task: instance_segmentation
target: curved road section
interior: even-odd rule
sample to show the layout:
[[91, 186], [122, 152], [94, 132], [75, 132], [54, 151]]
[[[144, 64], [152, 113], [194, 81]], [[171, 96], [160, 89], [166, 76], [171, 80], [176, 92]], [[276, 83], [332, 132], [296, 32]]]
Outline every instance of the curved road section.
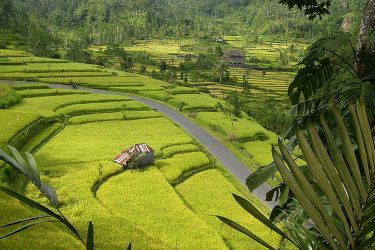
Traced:
[[[111, 95], [126, 96], [134, 100], [142, 103], [162, 113], [171, 120], [176, 123], [192, 136], [198, 140], [224, 167], [244, 185], [246, 186], [246, 179], [252, 172], [243, 164], [224, 146], [215, 138], [207, 132], [190, 121], [178, 112], [175, 110], [159, 103], [142, 97], [104, 90], [79, 87], [80, 90], [88, 91], [88, 92], [96, 94], [106, 94]], [[275, 202], [265, 202], [266, 194], [272, 188], [266, 184], [262, 185], [252, 192], [255, 195], [271, 209], [278, 204]], [[57, 84], [49, 84], [50, 88], [65, 89], [70, 89], [70, 86]]]

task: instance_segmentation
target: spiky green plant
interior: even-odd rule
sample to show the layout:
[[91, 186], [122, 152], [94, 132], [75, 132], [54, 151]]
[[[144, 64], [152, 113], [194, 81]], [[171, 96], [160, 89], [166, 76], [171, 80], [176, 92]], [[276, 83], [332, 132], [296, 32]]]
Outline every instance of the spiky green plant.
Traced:
[[[241, 197], [234, 195], [234, 197], [241, 206], [271, 229], [301, 249], [373, 249], [375, 244], [375, 157], [374, 140], [372, 136], [363, 97], [356, 104], [356, 109], [353, 105], [349, 106], [350, 115], [353, 128], [350, 133], [346, 126], [343, 117], [337, 109], [333, 109], [334, 119], [339, 132], [338, 136], [334, 138], [324, 113], [320, 117], [324, 136], [319, 136], [315, 125], [310, 121], [306, 125], [307, 135], [300, 130], [296, 132], [298, 143], [301, 149], [309, 171], [303, 171], [295, 162], [285, 146], [279, 140], [279, 153], [274, 147], [272, 151], [276, 166], [288, 187], [293, 194], [301, 210], [307, 224], [300, 223], [297, 216], [289, 215], [282, 221], [286, 232], [280, 230], [268, 219], [246, 200]], [[269, 249], [273, 248], [237, 223], [224, 218], [219, 217], [223, 222], [237, 230], [244, 233]], [[352, 141], [350, 135], [355, 138]]]
[[68, 230], [78, 238], [86, 248], [92, 250], [94, 245], [94, 236], [93, 225], [91, 221], [89, 223], [86, 244], [76, 228], [71, 224], [60, 210], [59, 207], [58, 197], [54, 188], [42, 182], [40, 176], [36, 162], [33, 156], [29, 153], [25, 153], [26, 160], [17, 149], [11, 146], [8, 146], [10, 153], [11, 151], [12, 157], [0, 149], [0, 160], [2, 160], [10, 165], [25, 176], [34, 186], [38, 188], [41, 193], [48, 199], [52, 207], [56, 212], [45, 206], [28, 198], [25, 196], [6, 187], [0, 186], [0, 190], [6, 194], [33, 208], [39, 210], [42, 214], [34, 217], [22, 219], [0, 226], [0, 228], [5, 228], [17, 225], [20, 227], [4, 235], [0, 236], [0, 240], [21, 232], [25, 230], [44, 223], [58, 222], [64, 224]]

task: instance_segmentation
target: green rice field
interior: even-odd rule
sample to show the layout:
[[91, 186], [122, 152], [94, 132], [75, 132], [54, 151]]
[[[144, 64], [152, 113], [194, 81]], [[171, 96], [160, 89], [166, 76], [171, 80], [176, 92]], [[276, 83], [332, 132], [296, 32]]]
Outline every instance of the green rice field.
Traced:
[[[255, 242], [223, 225], [214, 215], [218, 214], [246, 222], [249, 228], [264, 232], [270, 244], [277, 246], [279, 239], [253, 218], [249, 217], [232, 198], [229, 191], [243, 195], [258, 205], [266, 213], [266, 209], [252, 196], [247, 193], [219, 166], [211, 158], [193, 139], [161, 114], [125, 97], [119, 96], [96, 95], [74, 90], [58, 91], [51, 89], [45, 83], [28, 83], [22, 82], [15, 84], [8, 82], [22, 97], [21, 102], [5, 110], [0, 110], [0, 145], [3, 149], [6, 144], [13, 143], [20, 145], [20, 149], [33, 152], [38, 163], [43, 180], [56, 188], [61, 204], [61, 210], [74, 225], [84, 234], [88, 220], [93, 221], [95, 228], [96, 249], [123, 249], [131, 240], [134, 249], [204, 249], [208, 246], [213, 249], [245, 249], [249, 246], [259, 246]], [[204, 94], [197, 93], [196, 89], [171, 86], [162, 82], [141, 76], [114, 76], [110, 81], [125, 85], [110, 88], [114, 90], [142, 94], [149, 97], [156, 96], [162, 99], [168, 96], [168, 104], [177, 108], [183, 103], [183, 112], [198, 112], [197, 119], [207, 121], [213, 117], [221, 117], [214, 107], [219, 100]], [[28, 231], [6, 239], [1, 242], [5, 248], [20, 249], [26, 245], [31, 249], [48, 248], [48, 239], [54, 239], [56, 245], [62, 248], [78, 249], [82, 248], [77, 239], [68, 233], [61, 225], [54, 225], [35, 227], [34, 235], [43, 235], [46, 241], [35, 241]], [[117, 153], [135, 143], [148, 143], [155, 151], [155, 164], [143, 171], [137, 170], [123, 171], [120, 166], [112, 162]], [[13, 219], [35, 214], [35, 211], [16, 203], [12, 199], [2, 196], [1, 203], [0, 225], [9, 222]], [[273, 136], [253, 121], [249, 123], [254, 131], [242, 137], [252, 136], [257, 141], [261, 132], [273, 140]], [[81, 83], [93, 84], [106, 89], [108, 85], [101, 86], [102, 77], [112, 76], [83, 76]], [[34, 200], [44, 203], [46, 202], [30, 184], [21, 190]], [[3, 185], [16, 185], [11, 183], [8, 174], [4, 166], [0, 168], [0, 180]], [[136, 86], [138, 91], [127, 90], [126, 84], [136, 80], [143, 85]], [[228, 123], [222, 123], [222, 133], [228, 133]], [[18, 178], [16, 183], [23, 183], [22, 178]], [[233, 216], [233, 210], [242, 211]], [[70, 63], [63, 62], [69, 67]], [[212, 112], [200, 112], [205, 110]]]

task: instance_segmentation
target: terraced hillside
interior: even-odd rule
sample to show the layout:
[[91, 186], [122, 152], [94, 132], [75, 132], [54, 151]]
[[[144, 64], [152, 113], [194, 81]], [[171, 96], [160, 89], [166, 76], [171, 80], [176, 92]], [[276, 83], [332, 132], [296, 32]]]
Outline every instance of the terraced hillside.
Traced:
[[[136, 94], [161, 101], [180, 110], [190, 117], [194, 121], [213, 133], [222, 138], [222, 141], [227, 141], [231, 133], [225, 124], [219, 120], [227, 120], [224, 115], [217, 111], [215, 107], [217, 103], [222, 101], [204, 93], [199, 93], [196, 88], [184, 87], [173, 85], [162, 81], [131, 73], [120, 71], [112, 70], [92, 65], [72, 63], [60, 60], [58, 60], [53, 63], [45, 63], [35, 62], [30, 55], [25, 54], [24, 57], [29, 58], [29, 62], [14, 66], [13, 68], [8, 66], [0, 66], [0, 79], [6, 81], [25, 80], [27, 79], [43, 83], [33, 84], [33, 89], [25, 89], [24, 84], [17, 84], [18, 94], [25, 97], [32, 97], [69, 94], [80, 94], [79, 98], [91, 98], [87, 94], [78, 90], [57, 90], [45, 89], [48, 83], [57, 83], [70, 85], [75, 83], [81, 86], [104, 89], [124, 93]], [[253, 127], [252, 124], [257, 124], [244, 114], [240, 122], [248, 125], [240, 126], [235, 125], [233, 133], [236, 135], [248, 131], [256, 129], [256, 133], [265, 135], [262, 137], [268, 146], [261, 150], [268, 159], [272, 159], [269, 147], [276, 143], [276, 136], [260, 126]], [[107, 119], [117, 119], [115, 115], [120, 115], [122, 108], [132, 109], [130, 103], [117, 103], [108, 105], [101, 105], [101, 112], [116, 111], [118, 114], [106, 114], [104, 119], [95, 113], [94, 118], [100, 120]], [[235, 144], [242, 151], [241, 155], [245, 158], [250, 169], [254, 170], [264, 164], [265, 160], [257, 161], [254, 152], [241, 145]], [[61, 103], [60, 98], [54, 98], [53, 103], [48, 103], [41, 101], [38, 105], [57, 108], [65, 106]], [[12, 60], [13, 57], [6, 57], [6, 55], [15, 54], [13, 50], [3, 51], [3, 60]], [[209, 111], [217, 116], [216, 123], [208, 116], [199, 114]], [[258, 138], [249, 136], [246, 140], [242, 139], [240, 143], [258, 141]], [[82, 110], [90, 110], [92, 113], [94, 108], [86, 104], [81, 107]], [[253, 89], [254, 95], [265, 96], [265, 93]], [[86, 117], [73, 119], [69, 122], [74, 122], [92, 118]], [[33, 99], [27, 98], [24, 102], [26, 105], [33, 104]], [[267, 96], [275, 98], [280, 98], [278, 94], [268, 93]], [[17, 60], [21, 61], [23, 53], [17, 51], [18, 55]], [[219, 86], [230, 90], [233, 86]], [[254, 102], [259, 102], [262, 98], [253, 98]], [[69, 112], [79, 113], [83, 111], [74, 110]], [[131, 117], [130, 114], [125, 117]], [[110, 110], [115, 108], [116, 105], [116, 110]], [[212, 90], [214, 91], [215, 85]]]
[[[210, 247], [217, 249], [233, 248], [244, 249], [253, 244], [248, 238], [222, 225], [213, 215], [218, 214], [237, 220], [246, 221], [247, 226], [257, 231], [262, 231], [272, 244], [277, 245], [277, 239], [273, 236], [254, 219], [248, 217], [246, 212], [241, 210], [231, 197], [230, 192], [241, 194], [241, 188], [231, 179], [227, 179], [225, 171], [218, 166], [207, 153], [179, 128], [157, 112], [141, 104], [124, 97], [89, 94], [83, 91], [56, 91], [41, 83], [19, 83], [11, 82], [11, 86], [23, 97], [20, 103], [4, 110], [0, 110], [1, 147], [9, 143], [25, 151], [34, 152], [44, 180], [56, 188], [61, 201], [61, 209], [80, 230], [84, 231], [88, 220], [92, 220], [95, 226], [96, 244], [97, 249], [114, 249], [123, 247], [132, 240], [135, 249], [168, 249], [172, 248], [199, 249]], [[21, 248], [26, 245], [32, 250], [50, 246], [52, 238], [55, 245], [65, 248], [80, 248], [78, 241], [64, 231], [63, 227], [56, 225], [49, 225], [47, 230], [43, 227], [36, 228], [36, 233], [28, 231], [0, 242], [4, 248]], [[110, 160], [125, 147], [140, 142], [146, 142], [156, 149], [156, 158], [155, 165], [143, 171], [124, 171]], [[35, 213], [1, 194], [1, 206], [0, 225], [13, 220]], [[1, 179], [3, 184], [14, 185], [29, 194], [31, 198], [45, 203], [31, 185], [22, 188], [22, 179], [17, 178], [6, 168], [2, 167]], [[43, 234], [43, 241], [33, 241], [34, 236]], [[248, 197], [258, 204], [252, 197]]]
[[[261, 36], [257, 36], [257, 40], [246, 41], [249, 40], [244, 36], [225, 36], [224, 43], [207, 42], [190, 39], [183, 39], [174, 41], [164, 40], [137, 41], [134, 45], [125, 47], [128, 52], [143, 53], [155, 62], [151, 65], [147, 65], [146, 70], [150, 75], [160, 70], [158, 64], [162, 61], [166, 61], [169, 66], [173, 66], [179, 68], [180, 63], [186, 62], [186, 57], [196, 58], [199, 53], [207, 54], [207, 50], [219, 45], [224, 51], [236, 49], [242, 51], [246, 59], [246, 63], [250, 68], [234, 67], [228, 67], [229, 74], [236, 86], [232, 85], [225, 85], [208, 81], [197, 80], [191, 75], [198, 74], [212, 75], [211, 71], [203, 70], [189, 74], [184, 74], [189, 84], [194, 87], [206, 87], [210, 94], [218, 98], [225, 98], [230, 91], [244, 92], [243, 83], [244, 75], [249, 84], [251, 91], [246, 93], [251, 103], [256, 106], [265, 103], [269, 99], [280, 101], [280, 107], [283, 108], [287, 102], [287, 92], [289, 84], [295, 75], [295, 66], [305, 51], [307, 44], [302, 42], [282, 41], [277, 41]], [[136, 64], [136, 69], [140, 68], [140, 64]]]
[[[7, 144], [11, 144], [24, 151], [34, 152], [45, 181], [55, 186], [62, 203], [63, 211], [83, 232], [89, 219], [96, 225], [97, 244], [99, 248], [118, 248], [133, 240], [135, 248], [186, 248], [193, 249], [211, 246], [218, 249], [228, 247], [245, 248], [253, 243], [244, 236], [224, 226], [211, 215], [220, 214], [238, 220], [247, 221], [247, 225], [257, 231], [262, 230], [269, 237], [268, 231], [244, 212], [232, 214], [239, 207], [231, 197], [230, 192], [241, 193], [242, 188], [232, 179], [226, 179], [227, 174], [190, 137], [157, 112], [125, 97], [95, 95], [79, 90], [62, 90], [50, 89], [47, 83], [77, 84], [87, 86], [137, 94], [164, 101], [188, 114], [195, 115], [196, 122], [212, 120], [206, 127], [219, 131], [225, 137], [229, 130], [220, 120], [226, 119], [214, 107], [219, 100], [215, 99], [192, 88], [174, 86], [154, 79], [123, 72], [116, 73], [94, 66], [59, 61], [44, 63], [25, 54], [26, 62], [20, 53], [16, 60], [24, 62], [11, 69], [6, 65], [0, 66], [0, 78], [11, 86], [22, 99], [20, 103], [0, 111], [1, 131], [0, 143], [2, 148]], [[110, 160], [123, 148], [138, 142], [146, 142], [156, 149], [157, 156], [156, 164], [145, 171], [123, 171]], [[59, 235], [58, 245], [77, 248], [79, 242], [64, 231], [61, 227], [49, 225], [43, 241], [33, 242], [30, 231], [3, 241], [5, 247], [29, 245], [31, 249], [49, 246], [48, 239]], [[2, 195], [2, 212], [0, 218], [2, 224], [34, 212]], [[22, 190], [22, 182], [7, 168], [3, 167], [1, 177], [2, 184], [11, 183]], [[26, 190], [35, 199], [40, 199], [36, 191], [27, 185]], [[256, 136], [244, 135], [245, 140], [258, 140]], [[266, 130], [259, 126], [253, 129], [267, 135]], [[216, 114], [219, 120], [215, 121], [209, 116]], [[277, 239], [273, 238], [270, 243], [277, 244]], [[243, 123], [254, 123], [244, 118]], [[199, 240], [191, 242], [192, 235]], [[254, 203], [259, 204], [253, 197], [249, 197]], [[210, 188], [200, 189], [199, 184]], [[37, 235], [45, 230], [40, 228]], [[18, 81], [26, 79], [32, 82]], [[13, 213], [13, 205], [17, 212]]]

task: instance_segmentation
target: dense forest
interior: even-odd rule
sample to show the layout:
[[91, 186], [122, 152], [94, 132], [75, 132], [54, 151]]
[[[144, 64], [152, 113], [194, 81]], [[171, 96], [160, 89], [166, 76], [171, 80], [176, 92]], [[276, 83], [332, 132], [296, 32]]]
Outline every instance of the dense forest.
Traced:
[[260, 33], [289, 37], [310, 38], [336, 31], [340, 28], [343, 23], [348, 31], [355, 32], [359, 26], [362, 1], [344, 0], [334, 0], [330, 10], [331, 14], [329, 18], [323, 17], [322, 21], [311, 21], [304, 17], [302, 13], [294, 9], [290, 12], [287, 7], [272, 0], [263, 1], [255, 0], [212, 0], [208, 1], [188, 0], [175, 1], [171, 0], [154, 1], [148, 0], [139, 1], [133, 0], [117, 0], [103, 1], [83, 0], [61, 1], [39, 0], [16, 0], [14, 1], [5, 1], [1, 4], [3, 13], [0, 22], [0, 27], [17, 27], [22, 34], [30, 36], [30, 23], [48, 26], [49, 31], [56, 32], [61, 32], [65, 34], [64, 38], [74, 37], [78, 34], [87, 39], [89, 44], [100, 44], [129, 42], [133, 39], [142, 39], [166, 37], [189, 37], [208, 39], [213, 39], [228, 35], [248, 34], [252, 35]]

